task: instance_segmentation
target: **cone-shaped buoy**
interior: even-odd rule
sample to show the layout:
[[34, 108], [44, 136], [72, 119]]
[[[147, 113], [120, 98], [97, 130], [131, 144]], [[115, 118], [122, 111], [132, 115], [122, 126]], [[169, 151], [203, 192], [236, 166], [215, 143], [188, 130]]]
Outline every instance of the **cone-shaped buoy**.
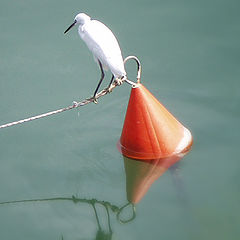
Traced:
[[186, 151], [192, 146], [192, 136], [189, 130], [182, 125], [142, 84], [138, 83], [134, 88], [132, 88], [124, 124], [120, 140], [118, 144], [119, 150], [124, 156], [135, 159], [140, 159], [145, 160], [163, 158]]
[[141, 65], [138, 59], [133, 56], [129, 56], [124, 60], [124, 64], [128, 59], [134, 59], [138, 65], [137, 84], [125, 79], [127, 83], [131, 84], [132, 88], [125, 119], [121, 136], [117, 146], [123, 155], [126, 175], [126, 184], [128, 201], [134, 204], [139, 202], [146, 193], [154, 181], [160, 177], [168, 168], [178, 161], [190, 150], [192, 143], [192, 136], [189, 130], [182, 125], [144, 86], [140, 83]]
[[131, 159], [123, 156], [126, 176], [126, 184], [127, 198], [129, 202], [136, 204], [142, 199], [149, 189], [154, 182], [170, 167], [177, 162], [182, 159], [184, 154], [180, 154], [165, 158], [147, 161]]

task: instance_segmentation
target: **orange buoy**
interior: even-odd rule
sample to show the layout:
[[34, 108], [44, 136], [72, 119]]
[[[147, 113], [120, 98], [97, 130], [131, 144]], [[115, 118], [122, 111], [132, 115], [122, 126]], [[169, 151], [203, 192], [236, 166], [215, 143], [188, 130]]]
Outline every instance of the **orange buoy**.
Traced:
[[177, 154], [179, 155], [174, 155], [170, 157], [152, 160], [147, 161], [131, 159], [123, 156], [126, 176], [126, 186], [127, 198], [129, 202], [136, 204], [140, 202], [140, 201], [148, 191], [152, 184], [170, 167], [181, 159], [185, 154]]
[[125, 156], [130, 158], [146, 160], [164, 158], [186, 151], [192, 146], [192, 136], [189, 130], [182, 125], [142, 84], [138, 83], [136, 87], [132, 88], [127, 110], [122, 132], [118, 146], [121, 153]]
[[139, 202], [146, 193], [155, 180], [156, 180], [170, 167], [178, 161], [189, 151], [192, 144], [192, 136], [189, 130], [182, 125], [144, 86], [140, 83], [141, 65], [138, 59], [134, 56], [129, 56], [124, 61], [124, 63], [130, 59], [134, 59], [138, 65], [137, 84], [125, 79], [125, 81], [132, 85], [131, 93], [126, 114], [122, 132], [118, 145], [119, 151], [123, 154], [126, 177], [127, 198], [129, 202], [135, 204]]

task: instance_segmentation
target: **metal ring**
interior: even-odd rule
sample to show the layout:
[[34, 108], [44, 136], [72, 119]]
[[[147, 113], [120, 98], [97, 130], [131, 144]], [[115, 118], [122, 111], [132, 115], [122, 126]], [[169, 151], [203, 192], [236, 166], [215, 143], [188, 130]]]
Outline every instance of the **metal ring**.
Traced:
[[137, 65], [137, 84], [141, 83], [140, 82], [141, 74], [141, 64], [139, 60], [136, 56], [129, 56], [125, 58], [124, 61], [124, 65], [128, 60], [133, 59], [136, 61]]
[[[116, 216], [118, 221], [123, 224], [127, 223], [135, 219], [136, 215], [136, 209], [134, 204], [129, 202], [130, 203], [125, 204], [124, 206], [120, 208], [117, 214], [117, 216]], [[126, 220], [124, 220], [120, 219], [120, 215], [124, 208], [128, 206], [129, 205], [133, 206], [132, 207], [132, 210], [133, 214], [131, 218]]]

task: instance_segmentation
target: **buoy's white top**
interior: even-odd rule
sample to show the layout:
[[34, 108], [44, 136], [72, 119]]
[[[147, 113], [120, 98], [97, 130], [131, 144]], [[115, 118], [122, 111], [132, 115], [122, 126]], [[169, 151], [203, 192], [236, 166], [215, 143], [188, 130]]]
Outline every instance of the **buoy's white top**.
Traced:
[[79, 35], [86, 44], [94, 56], [95, 60], [99, 60], [107, 71], [109, 68], [115, 78], [121, 78], [127, 75], [126, 73], [120, 48], [118, 42], [116, 38], [110, 29], [105, 25], [99, 21], [95, 20], [91, 20], [89, 16], [84, 13], [80, 13], [75, 16], [74, 23], [64, 32], [67, 32], [73, 25], [79, 24], [78, 31]]

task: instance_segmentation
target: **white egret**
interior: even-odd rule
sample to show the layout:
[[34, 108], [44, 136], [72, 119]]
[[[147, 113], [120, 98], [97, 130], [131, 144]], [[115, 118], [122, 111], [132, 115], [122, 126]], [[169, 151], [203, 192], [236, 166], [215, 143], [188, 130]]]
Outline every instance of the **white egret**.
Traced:
[[84, 13], [78, 13], [74, 19], [74, 21], [67, 29], [64, 33], [66, 33], [75, 25], [79, 24], [78, 31], [79, 35], [86, 44], [89, 49], [93, 54], [94, 58], [99, 64], [101, 72], [101, 77], [93, 96], [95, 98], [99, 88], [103, 80], [105, 75], [103, 70], [110, 70], [112, 74], [112, 78], [109, 87], [110, 87], [114, 77], [121, 80], [126, 78], [126, 73], [120, 48], [118, 42], [116, 38], [110, 29], [105, 25], [99, 21], [95, 20], [91, 20], [89, 16]]

